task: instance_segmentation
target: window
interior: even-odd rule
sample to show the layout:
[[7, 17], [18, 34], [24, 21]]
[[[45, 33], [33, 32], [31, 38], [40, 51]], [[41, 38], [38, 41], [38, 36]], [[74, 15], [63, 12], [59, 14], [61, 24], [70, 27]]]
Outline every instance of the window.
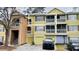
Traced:
[[3, 42], [3, 36], [0, 36], [0, 42]]
[[46, 25], [46, 32], [49, 33], [54, 33], [55, 31], [55, 26], [51, 25]]
[[31, 24], [31, 19], [28, 19], [28, 24]]
[[70, 42], [79, 42], [79, 37], [69, 37]]
[[64, 19], [62, 20], [66, 19], [66, 16], [65, 15], [57, 15], [57, 19]]
[[0, 32], [4, 32], [4, 28], [2, 27], [0, 27]]
[[77, 19], [76, 15], [68, 15], [68, 20], [76, 20]]
[[46, 16], [46, 22], [54, 22], [55, 17], [53, 16], [55, 15], [48, 15], [50, 16]]
[[54, 15], [50, 15], [45, 17], [47, 18], [45, 19], [54, 19], [55, 18]]
[[72, 26], [68, 26], [68, 30], [71, 31], [78, 31], [78, 26], [74, 25], [70, 25]]
[[13, 26], [19, 26], [19, 19], [15, 18], [16, 19], [13, 19], [14, 24], [11, 25]]
[[44, 16], [36, 16], [35, 22], [36, 21], [44, 21], [44, 19], [45, 21]]
[[35, 31], [44, 31], [44, 26], [35, 26]]
[[27, 27], [27, 33], [31, 33], [31, 27]]

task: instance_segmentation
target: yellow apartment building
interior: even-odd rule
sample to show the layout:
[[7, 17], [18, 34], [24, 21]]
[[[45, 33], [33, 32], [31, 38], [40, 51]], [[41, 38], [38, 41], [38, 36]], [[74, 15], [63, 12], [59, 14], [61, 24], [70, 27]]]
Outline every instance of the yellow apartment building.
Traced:
[[43, 43], [43, 39], [44, 40], [48, 38], [52, 40], [54, 42], [55, 46], [55, 50], [65, 50], [65, 45], [71, 40], [79, 40], [79, 13], [74, 13], [72, 12], [66, 13], [63, 11], [56, 8], [54, 8], [54, 9], [50, 11], [46, 14], [31, 14], [27, 15], [28, 19], [27, 35], [27, 41], [28, 39], [27, 43], [33, 44], [31, 43], [33, 42], [38, 45]]

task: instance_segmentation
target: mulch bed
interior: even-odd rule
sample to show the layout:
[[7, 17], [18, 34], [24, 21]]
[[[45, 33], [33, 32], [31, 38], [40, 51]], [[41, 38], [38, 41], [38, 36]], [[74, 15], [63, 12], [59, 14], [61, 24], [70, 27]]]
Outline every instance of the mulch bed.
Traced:
[[0, 51], [13, 51], [11, 50], [15, 49], [15, 47], [9, 46], [0, 46]]

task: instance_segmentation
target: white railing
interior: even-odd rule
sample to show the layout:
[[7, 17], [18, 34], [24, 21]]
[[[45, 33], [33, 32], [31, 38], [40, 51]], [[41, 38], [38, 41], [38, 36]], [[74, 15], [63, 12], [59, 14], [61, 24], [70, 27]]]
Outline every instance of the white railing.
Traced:
[[57, 32], [60, 33], [66, 33], [66, 29], [57, 29]]
[[57, 19], [57, 22], [65, 22], [67, 20], [65, 19]]
[[49, 22], [54, 22], [56, 20], [54, 19], [46, 19], [47, 24]]
[[55, 29], [46, 29], [46, 32], [49, 33], [55, 33]]

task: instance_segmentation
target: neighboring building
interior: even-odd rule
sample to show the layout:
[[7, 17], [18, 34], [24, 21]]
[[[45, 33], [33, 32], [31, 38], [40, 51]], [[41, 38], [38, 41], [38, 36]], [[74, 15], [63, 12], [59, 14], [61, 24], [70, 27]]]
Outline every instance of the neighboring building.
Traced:
[[[16, 12], [12, 14], [11, 20], [14, 22], [12, 26], [11, 26], [9, 39], [8, 42], [9, 40], [9, 45], [13, 45], [12, 46], [16, 45], [20, 45], [26, 43], [26, 39], [27, 35], [26, 36], [27, 28], [27, 20], [24, 15], [23, 15], [17, 11]], [[0, 42], [6, 43], [5, 42], [5, 38], [6, 38], [5, 34], [5, 30], [3, 26], [1, 24], [0, 26]]]
[[[26, 43], [29, 44], [33, 44], [33, 43], [37, 45], [39, 45], [43, 43], [43, 39], [44, 40], [47, 38], [49, 38], [54, 42], [55, 46], [55, 50], [64, 50], [65, 48], [65, 44], [69, 42], [70, 41], [74, 41], [74, 40], [78, 41], [79, 39], [79, 13], [76, 12], [76, 13], [71, 12], [67, 13], [64, 12], [56, 8], [54, 8], [54, 9], [50, 11], [46, 14], [30, 14], [25, 16], [25, 17], [20, 14], [19, 12], [15, 12], [12, 17], [13, 20], [16, 20], [14, 25], [13, 26], [10, 31], [10, 39], [9, 41], [10, 45], [18, 45]], [[1, 42], [1, 39], [4, 43], [5, 38], [5, 31], [3, 27], [1, 25], [0, 28], [0, 32], [1, 30], [0, 35], [0, 40]], [[27, 17], [28, 19], [28, 20], [26, 19]], [[3, 41], [2, 39], [3, 39], [4, 39]]]

